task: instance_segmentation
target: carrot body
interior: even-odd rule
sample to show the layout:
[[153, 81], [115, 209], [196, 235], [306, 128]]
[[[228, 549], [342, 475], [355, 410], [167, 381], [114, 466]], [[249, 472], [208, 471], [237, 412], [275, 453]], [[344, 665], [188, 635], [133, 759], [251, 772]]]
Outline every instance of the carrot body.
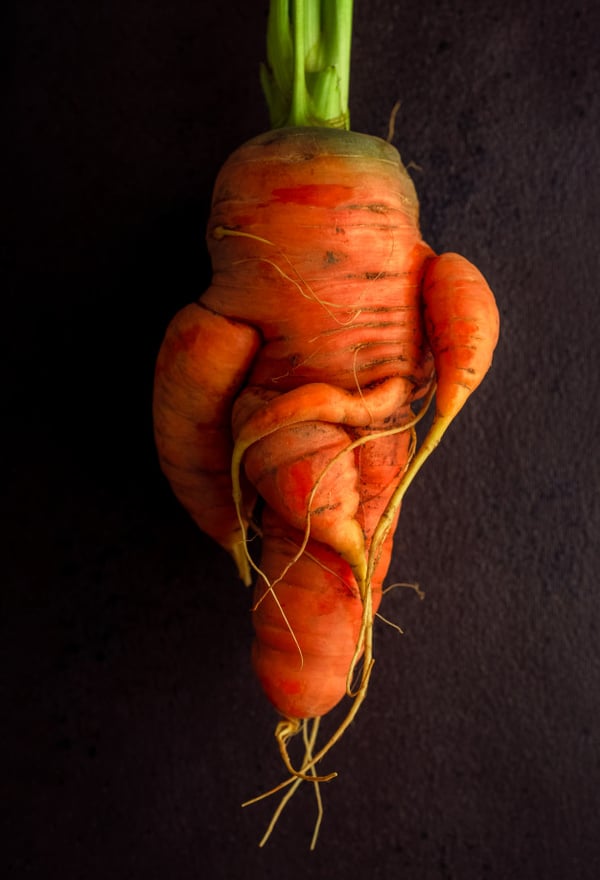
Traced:
[[421, 240], [417, 222], [418, 204], [414, 187], [394, 148], [376, 138], [334, 130], [292, 129], [262, 135], [233, 153], [217, 178], [207, 242], [213, 263], [213, 281], [202, 301], [211, 309], [259, 327], [264, 341], [247, 384], [282, 391], [312, 382], [326, 382], [354, 392], [391, 376], [409, 376], [415, 397], [432, 379], [432, 364], [422, 329], [420, 288], [425, 258], [433, 253]]
[[[213, 281], [198, 305], [183, 311], [169, 330], [158, 361], [155, 400], [156, 436], [163, 469], [199, 525], [233, 554], [244, 580], [248, 580], [247, 560], [239, 555], [256, 495], [264, 501], [261, 523], [262, 555], [256, 566], [254, 667], [270, 701], [287, 718], [315, 717], [326, 713], [344, 696], [357, 654], [363, 649], [367, 590], [371, 616], [378, 607], [403, 494], [415, 470], [413, 404], [430, 393], [437, 374], [439, 405], [446, 416], [480, 381], [490, 361], [497, 334], [489, 331], [498, 316], [486, 282], [467, 261], [453, 255], [436, 256], [420, 237], [415, 189], [394, 147], [376, 138], [333, 129], [298, 128], [269, 132], [242, 146], [224, 165], [216, 182], [207, 238], [213, 266]], [[192, 344], [186, 341], [191, 328], [200, 328]]]

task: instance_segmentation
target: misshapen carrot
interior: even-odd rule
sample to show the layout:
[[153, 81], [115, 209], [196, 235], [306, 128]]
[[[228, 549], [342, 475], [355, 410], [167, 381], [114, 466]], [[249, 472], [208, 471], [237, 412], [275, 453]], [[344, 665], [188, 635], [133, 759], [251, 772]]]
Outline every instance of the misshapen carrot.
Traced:
[[[416, 474], [489, 367], [498, 336], [498, 312], [489, 287], [477, 269], [457, 254], [436, 255], [420, 236], [416, 190], [396, 150], [383, 140], [321, 124], [317, 97], [300, 112], [297, 87], [285, 124], [242, 145], [224, 164], [215, 183], [207, 240], [213, 268], [212, 283], [196, 304], [181, 310], [168, 329], [157, 362], [154, 403], [155, 433], [161, 465], [176, 494], [200, 527], [230, 552], [245, 583], [255, 574], [253, 666], [266, 694], [281, 716], [275, 735], [289, 776], [277, 789], [288, 787], [263, 842], [299, 782], [312, 781], [319, 799], [317, 764], [350, 725], [366, 694], [373, 663], [373, 630], [403, 498]], [[316, 747], [317, 722], [347, 695], [352, 698], [347, 713], [324, 745]], [[293, 3], [292, 44], [298, 54], [320, 16], [302, 22], [304, 3]], [[281, 74], [273, 79], [268, 71], [262, 76], [274, 118], [279, 114]], [[435, 412], [428, 434], [417, 449], [415, 427], [436, 393]], [[271, 4], [270, 36], [290, 25], [284, 4]], [[302, 730], [306, 754], [296, 767], [288, 754], [288, 738]], [[342, 44], [328, 40], [322, 81], [332, 89], [327, 50]], [[251, 531], [260, 535], [260, 554], [250, 554]], [[332, 0], [323, 0], [331, 26]], [[339, 118], [347, 123], [343, 98]]]
[[[175, 491], [201, 528], [230, 550], [246, 583], [250, 564], [257, 570], [254, 665], [269, 698], [287, 720], [320, 716], [343, 698], [361, 652], [370, 660], [370, 633], [391, 551], [391, 537], [405, 491], [444, 429], [486, 372], [497, 336], [497, 313], [487, 285], [468, 261], [454, 255], [435, 256], [419, 235], [415, 192], [395, 150], [384, 142], [357, 134], [299, 129], [262, 136], [239, 149], [220, 172], [207, 239], [215, 268], [212, 285], [199, 302], [180, 313], [169, 330], [158, 361], [155, 400], [156, 437], [163, 468]], [[437, 407], [431, 433], [413, 458], [413, 405], [430, 393], [437, 380]], [[267, 506], [262, 518], [263, 555], [255, 562], [243, 551], [249, 519], [257, 494]], [[334, 191], [319, 184], [322, 178], [341, 182]], [[363, 696], [370, 669], [368, 662], [359, 695]], [[365, 202], [365, 187], [377, 195]]]

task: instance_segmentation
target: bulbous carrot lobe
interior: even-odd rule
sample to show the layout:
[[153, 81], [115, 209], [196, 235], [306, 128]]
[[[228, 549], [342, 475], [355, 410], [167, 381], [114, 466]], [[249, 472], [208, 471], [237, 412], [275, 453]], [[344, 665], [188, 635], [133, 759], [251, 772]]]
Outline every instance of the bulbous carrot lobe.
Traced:
[[215, 314], [195, 303], [181, 310], [169, 325], [157, 359], [153, 402], [155, 439], [161, 466], [177, 497], [203, 531], [217, 541], [234, 556], [244, 580], [249, 581], [248, 567], [243, 550], [243, 535], [231, 492], [231, 458], [233, 447], [230, 424], [232, 405], [260, 344], [259, 334], [251, 327]]
[[[351, 662], [360, 635], [364, 607], [359, 583], [364, 582], [364, 566], [371, 537], [407, 465], [411, 443], [410, 432], [375, 435], [367, 429], [309, 421], [299, 421], [294, 425], [281, 427], [250, 445], [245, 460], [246, 474], [267, 504], [262, 517], [263, 543], [254, 617], [256, 637], [253, 653], [255, 668], [268, 698], [284, 716], [304, 718], [325, 714], [345, 695]], [[390, 560], [392, 541], [391, 531], [380, 552], [370, 583], [375, 611], [381, 598], [381, 585]]]
[[499, 335], [499, 315], [494, 296], [481, 272], [465, 258], [455, 253], [445, 253], [428, 261], [423, 283], [424, 316], [426, 332], [434, 357], [437, 377], [436, 410], [440, 417], [453, 418], [488, 372]]
[[[352, 658], [359, 638], [363, 607], [355, 577], [348, 563], [327, 545], [311, 540], [305, 551], [275, 588], [276, 599], [259, 579], [255, 593], [256, 608], [253, 616], [257, 635], [253, 647], [252, 657], [254, 669], [267, 697], [281, 714], [290, 718], [306, 718], [324, 716], [345, 696]], [[295, 531], [277, 514], [267, 508], [263, 520], [265, 535], [260, 568], [274, 581], [293, 560], [303, 534]], [[381, 598], [381, 585], [389, 564], [393, 540], [390, 534], [372, 581], [373, 611], [377, 611]]]

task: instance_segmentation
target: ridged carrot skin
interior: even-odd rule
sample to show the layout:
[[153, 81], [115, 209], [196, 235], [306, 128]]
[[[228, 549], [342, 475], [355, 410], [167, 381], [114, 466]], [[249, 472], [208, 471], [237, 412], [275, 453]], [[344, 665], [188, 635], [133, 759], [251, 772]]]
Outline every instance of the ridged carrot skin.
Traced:
[[[216, 180], [207, 237], [213, 268], [212, 284], [198, 302], [175, 317], [159, 355], [155, 395], [156, 443], [164, 472], [196, 522], [232, 554], [246, 583], [249, 579], [244, 537], [256, 496], [262, 498], [262, 550], [255, 594], [253, 663], [267, 695], [283, 717], [304, 718], [325, 715], [344, 695], [364, 620], [365, 589], [370, 589], [375, 613], [389, 562], [403, 481], [412, 471], [414, 403], [426, 396], [441, 377], [444, 407], [452, 408], [456, 373], [467, 356], [471, 388], [481, 380], [495, 343], [484, 324], [498, 314], [484, 278], [463, 258], [436, 256], [420, 237], [416, 191], [395, 149], [385, 141], [348, 131], [303, 128], [272, 131], [243, 145], [226, 162]], [[466, 266], [472, 269], [468, 299], [461, 288]], [[474, 358], [471, 342], [483, 352]], [[473, 311], [477, 298], [487, 304]], [[459, 320], [466, 301], [469, 313]]]

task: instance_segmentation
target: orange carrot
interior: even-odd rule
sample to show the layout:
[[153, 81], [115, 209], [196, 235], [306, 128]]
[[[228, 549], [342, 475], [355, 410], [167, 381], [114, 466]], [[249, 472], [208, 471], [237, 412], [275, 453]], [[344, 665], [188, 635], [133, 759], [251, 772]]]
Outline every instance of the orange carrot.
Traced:
[[[256, 493], [268, 504], [262, 523], [264, 560], [257, 562], [259, 599], [255, 619], [260, 670], [266, 669], [266, 643], [279, 629], [277, 658], [288, 669], [283, 676], [270, 652], [272, 674], [259, 673], [269, 697], [284, 716], [314, 717], [343, 697], [359, 637], [366, 588], [380, 590], [385, 571], [379, 557], [399, 509], [393, 493], [404, 492], [431, 441], [427, 440], [410, 464], [413, 404], [427, 394], [437, 378], [437, 416], [447, 424], [486, 372], [497, 336], [497, 312], [487, 285], [471, 264], [456, 255], [435, 256], [419, 235], [415, 190], [392, 146], [367, 136], [333, 130], [290, 129], [258, 137], [237, 151], [223, 167], [216, 185], [208, 238], [214, 269], [213, 283], [190, 314], [184, 310], [168, 333], [157, 371], [157, 440], [165, 471], [200, 526], [233, 553], [247, 581], [243, 543]], [[319, 591], [330, 592], [333, 577], [347, 609], [356, 600], [343, 652], [337, 646], [339, 631], [325, 622], [331, 644], [311, 687], [311, 673], [317, 661], [308, 630], [318, 632]], [[345, 671], [334, 688], [325, 671], [330, 669], [333, 654]], [[289, 598], [291, 583], [306, 583], [301, 601]], [[342, 575], [331, 561], [332, 551], [347, 565]], [[190, 327], [203, 329], [190, 344]], [[277, 523], [277, 541], [268, 529]]]
[[[266, 835], [300, 781], [312, 781], [320, 804], [318, 764], [352, 721], [365, 696], [373, 664], [373, 625], [391, 556], [393, 536], [406, 490], [450, 423], [488, 370], [498, 335], [498, 314], [492, 293], [480, 272], [456, 253], [436, 256], [420, 235], [416, 190], [395, 149], [386, 141], [336, 128], [311, 125], [304, 119], [248, 141], [225, 162], [215, 184], [207, 240], [213, 268], [212, 283], [197, 303], [181, 310], [168, 329], [157, 362], [154, 403], [155, 435], [161, 465], [177, 496], [200, 526], [232, 555], [245, 584], [255, 572], [253, 665], [265, 692], [281, 717], [275, 733], [289, 777], [273, 791], [288, 787]], [[325, 744], [316, 748], [318, 721], [347, 695], [351, 698], [347, 713]], [[436, 393], [435, 414], [428, 434], [417, 449], [415, 427]], [[302, 730], [306, 752], [298, 767], [292, 764], [287, 740]], [[260, 554], [249, 553], [250, 532], [260, 535]], [[294, 4], [297, 47], [301, 4]], [[272, 4], [270, 27], [281, 12], [281, 4]], [[279, 107], [277, 90], [271, 92], [272, 106]]]

